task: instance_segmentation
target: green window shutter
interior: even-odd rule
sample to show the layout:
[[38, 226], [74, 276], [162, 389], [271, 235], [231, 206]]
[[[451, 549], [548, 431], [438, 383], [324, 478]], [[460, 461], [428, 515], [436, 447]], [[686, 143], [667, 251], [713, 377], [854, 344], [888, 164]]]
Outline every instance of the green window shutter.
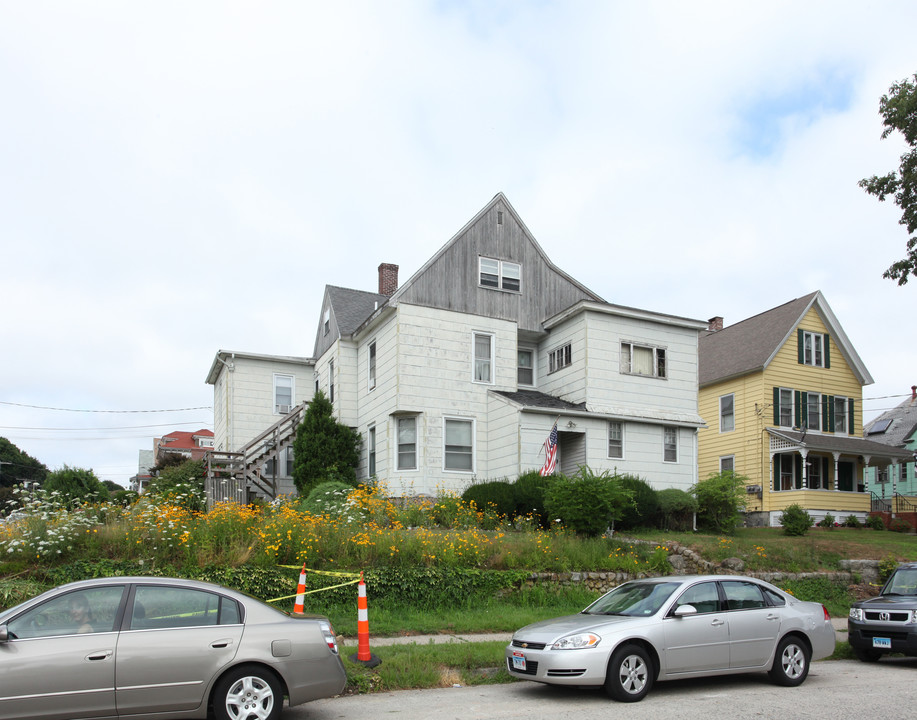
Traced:
[[829, 420], [829, 404], [828, 400], [829, 396], [823, 394], [821, 399], [822, 401], [822, 421], [821, 425], [822, 431], [826, 431], [830, 429]]
[[793, 456], [795, 460], [794, 475], [795, 475], [794, 482], [794, 486], [797, 490], [802, 488], [802, 481], [803, 467], [802, 456], [798, 454]]
[[802, 402], [801, 397], [801, 391], [794, 391], [795, 403], [795, 410], [794, 427], [802, 427], [802, 423], [801, 406]]
[[796, 428], [806, 428], [808, 424], [808, 392], [802, 391], [798, 393], [799, 400], [798, 401], [799, 410], [798, 408]]
[[851, 398], [852, 399], [848, 399], [848, 433], [852, 435], [855, 433], [855, 400]]
[[827, 489], [831, 489], [833, 477], [829, 476], [829, 459], [826, 457], [821, 458], [822, 466], [822, 472], [823, 486]]
[[828, 333], [824, 333], [824, 346], [823, 350], [824, 354], [824, 366], [826, 369], [830, 368], [830, 337]]
[[797, 329], [798, 359], [798, 364], [804, 364], [805, 360], [804, 351], [804, 335], [802, 329]]
[[774, 425], [779, 427], [780, 423], [780, 387], [773, 387], [773, 415], [774, 419], [773, 421]]

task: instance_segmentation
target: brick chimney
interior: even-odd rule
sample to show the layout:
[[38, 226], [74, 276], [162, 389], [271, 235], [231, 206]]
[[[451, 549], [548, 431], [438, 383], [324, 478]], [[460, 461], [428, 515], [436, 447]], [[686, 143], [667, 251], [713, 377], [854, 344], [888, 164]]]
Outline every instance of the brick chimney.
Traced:
[[912, 385], [911, 390], [912, 388], [912, 401], [917, 400], [917, 385]]
[[716, 316], [709, 319], [708, 322], [708, 330], [711, 332], [716, 332], [722, 330], [724, 325], [724, 318], [720, 316]]
[[393, 264], [383, 263], [378, 266], [378, 293], [389, 297], [393, 295], [398, 288], [398, 274], [399, 266]]

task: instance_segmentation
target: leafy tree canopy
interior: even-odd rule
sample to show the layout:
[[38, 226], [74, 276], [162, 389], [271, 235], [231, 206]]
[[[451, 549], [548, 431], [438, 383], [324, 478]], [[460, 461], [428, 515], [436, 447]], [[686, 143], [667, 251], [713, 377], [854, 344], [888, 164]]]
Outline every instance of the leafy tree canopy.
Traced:
[[293, 480], [300, 495], [306, 497], [311, 489], [320, 483], [328, 481], [340, 481], [352, 486], [356, 484], [356, 467], [359, 461], [361, 442], [359, 434], [351, 428], [338, 422], [333, 416], [333, 406], [321, 390], [314, 395], [297, 430], [294, 446]]
[[5, 437], [0, 437], [0, 487], [11, 487], [26, 482], [44, 482], [49, 469], [41, 462], [22, 451]]
[[64, 465], [61, 469], [49, 472], [43, 486], [47, 491], [58, 491], [68, 504], [96, 502], [109, 499], [109, 491], [91, 469], [74, 468]]
[[909, 237], [904, 258], [894, 263], [884, 272], [883, 277], [897, 281], [898, 285], [906, 285], [911, 275], [917, 276], [917, 209], [917, 73], [913, 78], [894, 83], [880, 101], [880, 112], [885, 128], [880, 136], [884, 139], [896, 130], [902, 134], [910, 149], [901, 156], [898, 171], [863, 179], [858, 185], [883, 202], [889, 195], [903, 212], [899, 224], [906, 226]]

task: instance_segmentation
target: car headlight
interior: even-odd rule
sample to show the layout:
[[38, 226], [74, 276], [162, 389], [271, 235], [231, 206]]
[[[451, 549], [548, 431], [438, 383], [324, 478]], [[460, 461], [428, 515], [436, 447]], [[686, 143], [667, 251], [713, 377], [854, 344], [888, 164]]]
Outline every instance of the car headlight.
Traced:
[[596, 646], [601, 640], [600, 636], [593, 633], [579, 633], [566, 636], [553, 643], [552, 649], [559, 650], [570, 650], [591, 648]]
[[856, 621], [863, 621], [863, 611], [861, 608], [851, 607], [849, 611], [849, 618]]
[[912, 610], [910, 611], [909, 612], [909, 618], [907, 622], [912, 624], [917, 623], [917, 610]]

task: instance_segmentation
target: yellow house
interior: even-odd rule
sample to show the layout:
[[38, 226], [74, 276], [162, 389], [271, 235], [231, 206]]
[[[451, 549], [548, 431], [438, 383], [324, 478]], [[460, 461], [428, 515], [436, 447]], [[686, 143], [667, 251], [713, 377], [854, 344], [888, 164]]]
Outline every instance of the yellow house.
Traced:
[[707, 425], [698, 431], [698, 467], [700, 479], [727, 469], [747, 478], [747, 525], [776, 526], [785, 507], [798, 503], [818, 521], [830, 513], [840, 523], [851, 514], [864, 521], [872, 506], [865, 468], [885, 468], [903, 458], [912, 459], [912, 452], [863, 439], [862, 388], [874, 381], [820, 291], [815, 292], [725, 328], [721, 317], [711, 319], [709, 329], [699, 340], [699, 410]]

